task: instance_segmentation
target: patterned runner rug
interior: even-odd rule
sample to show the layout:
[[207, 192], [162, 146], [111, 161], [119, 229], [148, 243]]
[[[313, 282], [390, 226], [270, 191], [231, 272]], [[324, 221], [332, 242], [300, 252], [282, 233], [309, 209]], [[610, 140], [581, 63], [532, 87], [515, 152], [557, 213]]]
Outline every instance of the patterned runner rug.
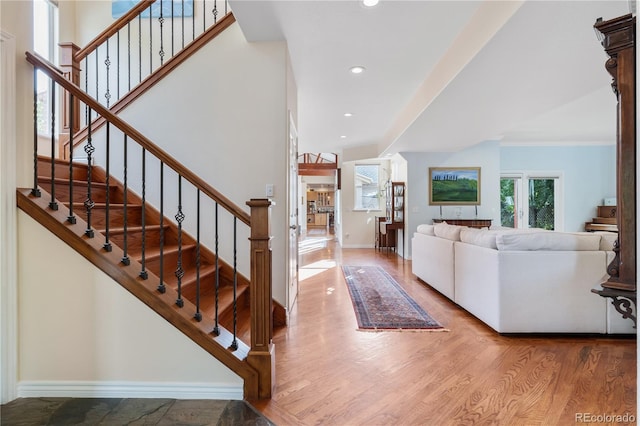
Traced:
[[342, 266], [342, 268], [352, 301], [360, 330], [369, 331], [433, 330], [447, 331], [412, 299], [396, 281], [382, 268], [378, 266]]

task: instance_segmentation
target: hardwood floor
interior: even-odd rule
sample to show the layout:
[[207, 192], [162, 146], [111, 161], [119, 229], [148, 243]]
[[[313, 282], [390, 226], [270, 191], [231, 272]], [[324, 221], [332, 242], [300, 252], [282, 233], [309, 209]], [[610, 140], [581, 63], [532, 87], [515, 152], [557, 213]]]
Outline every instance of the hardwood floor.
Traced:
[[[633, 416], [631, 424], [636, 423], [636, 338], [610, 338], [595, 336], [504, 336], [497, 333], [413, 276], [410, 263], [395, 255], [368, 249], [340, 249], [334, 242], [315, 239], [301, 242], [300, 289], [296, 306], [291, 314], [289, 326], [275, 332], [277, 383], [272, 400], [253, 402], [254, 406], [278, 425], [566, 425], [601, 416]], [[446, 332], [362, 332], [356, 330], [356, 320], [341, 270], [340, 264], [359, 265], [379, 264], [395, 278], [416, 301], [450, 331]]]

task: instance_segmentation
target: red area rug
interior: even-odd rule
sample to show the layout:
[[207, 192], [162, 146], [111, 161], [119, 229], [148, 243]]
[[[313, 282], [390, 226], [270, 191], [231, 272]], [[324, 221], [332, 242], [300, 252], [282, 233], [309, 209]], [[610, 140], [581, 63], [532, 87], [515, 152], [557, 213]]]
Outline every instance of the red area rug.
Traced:
[[409, 296], [401, 286], [382, 268], [378, 266], [342, 266], [343, 271], [347, 285], [353, 304], [358, 324], [360, 330], [369, 331], [394, 331], [411, 330], [415, 331], [430, 330], [447, 331]]

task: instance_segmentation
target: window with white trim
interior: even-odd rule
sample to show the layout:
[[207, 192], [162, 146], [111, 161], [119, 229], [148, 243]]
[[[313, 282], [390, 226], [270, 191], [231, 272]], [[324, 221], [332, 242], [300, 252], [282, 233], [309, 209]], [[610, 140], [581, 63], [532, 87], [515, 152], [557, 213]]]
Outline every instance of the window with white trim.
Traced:
[[500, 189], [501, 213], [501, 224], [506, 227], [521, 228], [539, 228], [551, 230], [563, 230], [562, 177], [561, 173], [529, 172], [512, 172], [501, 174]]
[[379, 164], [359, 164], [355, 165], [354, 176], [354, 191], [355, 197], [354, 206], [354, 210], [380, 210], [380, 184], [379, 182], [380, 168]]
[[[57, 2], [50, 0], [33, 0], [33, 36], [34, 44], [33, 48], [36, 53], [56, 65], [58, 64], [58, 11]], [[36, 79], [37, 103], [37, 109], [38, 113], [37, 126], [38, 133], [42, 135], [51, 135], [51, 114], [52, 102], [56, 102], [52, 98], [50, 79], [41, 72], [37, 72]]]

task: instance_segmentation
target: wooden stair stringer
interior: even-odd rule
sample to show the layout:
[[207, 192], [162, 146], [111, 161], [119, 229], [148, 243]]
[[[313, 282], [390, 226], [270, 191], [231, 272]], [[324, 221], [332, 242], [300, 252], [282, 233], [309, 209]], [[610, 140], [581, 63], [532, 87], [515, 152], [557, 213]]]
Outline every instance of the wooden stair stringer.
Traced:
[[77, 216], [76, 224], [72, 224], [67, 221], [68, 209], [51, 210], [48, 206], [49, 195], [41, 188], [41, 197], [31, 196], [31, 189], [18, 188], [16, 192], [18, 207], [46, 228], [109, 276], [210, 354], [221, 362], [244, 380], [244, 390], [245, 398], [250, 398], [258, 392], [259, 373], [245, 361], [250, 348], [237, 338], [238, 349], [234, 351], [229, 349], [233, 340], [233, 335], [227, 330], [220, 326], [220, 336], [213, 336], [211, 332], [214, 326], [214, 321], [204, 317], [199, 323], [194, 317], [195, 307], [189, 300], [184, 300], [184, 307], [180, 308], [175, 304], [177, 293], [169, 287], [164, 294], [158, 291], [159, 278], [150, 272], [147, 280], [139, 278], [140, 264], [132, 260], [130, 265], [125, 266], [120, 261], [124, 252], [116, 245], [111, 252], [104, 251], [101, 238], [89, 238], [85, 236], [86, 222]]

